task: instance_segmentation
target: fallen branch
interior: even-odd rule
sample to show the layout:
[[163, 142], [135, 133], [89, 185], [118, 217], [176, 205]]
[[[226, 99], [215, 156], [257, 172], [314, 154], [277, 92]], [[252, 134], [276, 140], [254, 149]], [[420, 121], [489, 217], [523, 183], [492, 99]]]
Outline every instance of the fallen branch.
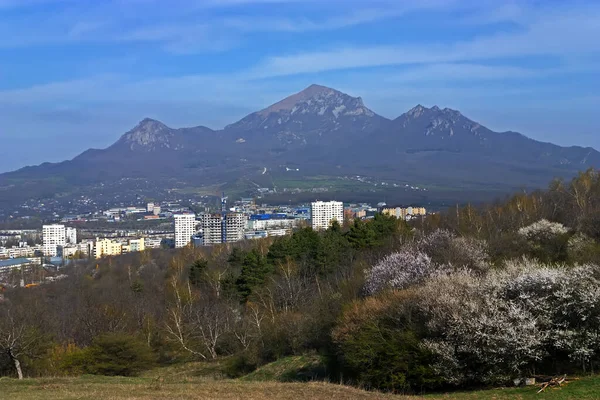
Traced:
[[563, 377], [555, 377], [546, 382], [539, 384], [540, 388], [537, 392], [538, 393], [544, 392], [548, 387], [561, 387], [564, 383], [568, 383], [567, 379], [565, 374]]

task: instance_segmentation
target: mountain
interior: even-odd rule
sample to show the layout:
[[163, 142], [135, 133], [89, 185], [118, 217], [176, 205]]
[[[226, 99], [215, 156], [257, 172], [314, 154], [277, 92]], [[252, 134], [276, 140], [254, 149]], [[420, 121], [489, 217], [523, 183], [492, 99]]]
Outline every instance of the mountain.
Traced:
[[400, 184], [413, 183], [460, 193], [465, 188], [494, 192], [514, 190], [519, 187], [541, 187], [554, 177], [569, 177], [584, 169], [600, 166], [600, 153], [591, 148], [558, 146], [533, 140], [516, 132], [495, 132], [451, 109], [418, 105], [392, 121], [380, 116], [365, 106], [363, 100], [324, 86], [312, 85], [303, 90], [219, 130], [212, 130], [203, 126], [175, 129], [155, 120], [146, 118], [107, 149], [91, 149], [68, 161], [25, 168], [0, 175], [0, 191], [25, 194], [12, 196], [16, 202], [32, 197], [56, 196], [56, 192], [78, 193], [82, 189], [121, 182], [118, 190], [129, 190], [129, 180], [136, 179], [152, 183], [157, 191], [169, 188], [204, 187], [227, 184], [231, 187], [243, 179], [255, 185], [271, 185], [289, 178], [288, 167], [299, 170], [294, 179], [312, 179], [319, 176], [335, 177], [362, 176], [371, 177], [373, 181], [386, 180]]

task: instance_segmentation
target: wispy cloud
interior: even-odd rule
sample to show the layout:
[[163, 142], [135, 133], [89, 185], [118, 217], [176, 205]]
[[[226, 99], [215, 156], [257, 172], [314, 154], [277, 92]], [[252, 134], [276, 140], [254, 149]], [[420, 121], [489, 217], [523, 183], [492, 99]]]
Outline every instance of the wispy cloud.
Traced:
[[[10, 48], [52, 44], [111, 43], [122, 41], [157, 43], [166, 51], [187, 52], [228, 49], [232, 44], [241, 42], [245, 33], [276, 32], [299, 33], [336, 30], [400, 17], [407, 14], [424, 10], [444, 10], [456, 4], [456, 0], [425, 0], [418, 2], [399, 2], [387, 0], [374, 0], [367, 2], [359, 0], [341, 0], [326, 2], [311, 0], [176, 0], [167, 3], [161, 0], [113, 0], [95, 3], [80, 3], [73, 0], [0, 0], [0, 10], [39, 4], [54, 4], [59, 8], [34, 16], [11, 16], [0, 28], [0, 47]], [[277, 4], [291, 8], [291, 13], [280, 12], [277, 8], [254, 11], [255, 7]], [[241, 11], [238, 7], [248, 7]]]
[[568, 13], [556, 12], [539, 17], [517, 32], [499, 33], [453, 43], [443, 44], [438, 43], [406, 46], [392, 46], [338, 47], [334, 49], [286, 55], [271, 56], [253, 70], [257, 77], [280, 76], [357, 68], [412, 64], [445, 63], [479, 60], [489, 60], [513, 57], [542, 56], [554, 56], [563, 59], [580, 54], [600, 54], [600, 42], [595, 38], [600, 37], [600, 8], [593, 8], [576, 10]]

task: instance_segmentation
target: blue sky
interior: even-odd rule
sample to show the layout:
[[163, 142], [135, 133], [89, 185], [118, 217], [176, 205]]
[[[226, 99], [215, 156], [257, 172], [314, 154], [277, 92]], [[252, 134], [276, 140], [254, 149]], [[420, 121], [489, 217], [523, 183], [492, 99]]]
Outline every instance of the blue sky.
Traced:
[[28, 165], [68, 159], [90, 147], [105, 148], [144, 117], [154, 117], [173, 127], [204, 125], [217, 129], [317, 82], [363, 98], [368, 107], [382, 115], [393, 119], [417, 104], [454, 108], [495, 131], [515, 130], [542, 141], [600, 147], [600, 132], [596, 118], [600, 104], [600, 1], [393, 0], [0, 0], [0, 172]]

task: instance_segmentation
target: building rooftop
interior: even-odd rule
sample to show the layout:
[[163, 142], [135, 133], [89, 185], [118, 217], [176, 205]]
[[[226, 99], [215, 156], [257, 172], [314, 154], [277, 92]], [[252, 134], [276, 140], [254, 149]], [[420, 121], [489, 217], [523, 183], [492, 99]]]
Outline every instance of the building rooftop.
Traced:
[[32, 263], [29, 259], [25, 258], [13, 258], [15, 259], [1, 260], [0, 261], [0, 268], [6, 267], [10, 267], [28, 263]]

